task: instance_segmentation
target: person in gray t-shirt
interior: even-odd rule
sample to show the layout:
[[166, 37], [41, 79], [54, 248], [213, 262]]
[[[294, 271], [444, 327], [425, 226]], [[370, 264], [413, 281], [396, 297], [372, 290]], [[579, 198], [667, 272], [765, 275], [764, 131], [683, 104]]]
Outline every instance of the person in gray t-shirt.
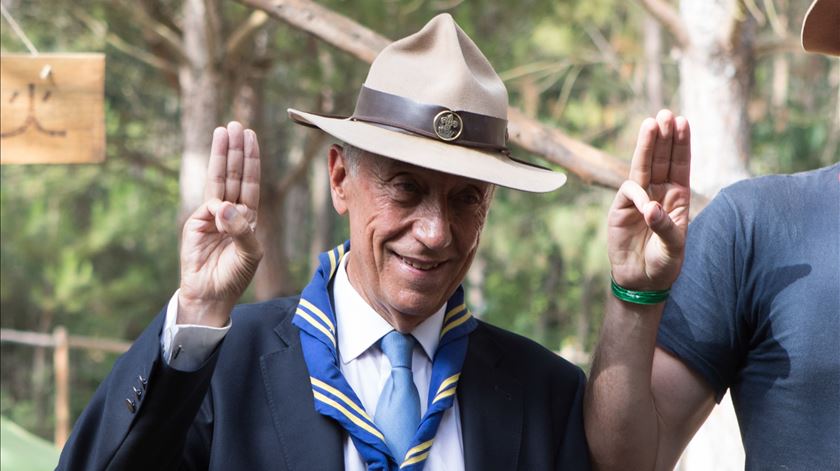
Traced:
[[742, 435], [749, 469], [840, 469], [840, 296], [840, 163], [820, 170], [788, 176], [770, 176], [740, 182], [722, 191], [689, 227], [685, 261], [679, 279], [673, 287], [659, 327], [657, 345], [699, 374], [712, 389], [718, 402], [730, 388]]
[[[744, 441], [747, 469], [840, 470], [840, 263], [840, 163], [816, 171], [789, 176], [762, 177], [738, 183], [722, 191], [688, 228], [683, 266], [666, 304], [667, 291], [661, 284], [651, 291], [633, 291], [650, 287], [623, 286], [613, 264], [613, 295], [608, 298], [601, 337], [594, 360], [584, 406], [585, 427], [595, 469], [672, 469], [685, 446], [726, 391], [730, 388]], [[835, 0], [814, 0], [806, 17], [802, 33], [803, 46], [808, 51], [840, 56], [840, 4]], [[671, 244], [669, 253], [679, 255], [683, 247]]]

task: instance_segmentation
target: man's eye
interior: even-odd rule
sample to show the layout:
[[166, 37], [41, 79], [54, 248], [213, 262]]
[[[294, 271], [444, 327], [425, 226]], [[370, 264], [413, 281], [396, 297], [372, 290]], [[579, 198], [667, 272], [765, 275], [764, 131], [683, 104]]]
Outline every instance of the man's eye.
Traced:
[[475, 192], [471, 191], [460, 193], [459, 197], [460, 201], [464, 204], [471, 205], [477, 205], [481, 203], [482, 199], [480, 195]]
[[419, 193], [419, 187], [416, 183], [407, 181], [401, 181], [394, 184], [395, 188], [401, 192], [408, 193]]

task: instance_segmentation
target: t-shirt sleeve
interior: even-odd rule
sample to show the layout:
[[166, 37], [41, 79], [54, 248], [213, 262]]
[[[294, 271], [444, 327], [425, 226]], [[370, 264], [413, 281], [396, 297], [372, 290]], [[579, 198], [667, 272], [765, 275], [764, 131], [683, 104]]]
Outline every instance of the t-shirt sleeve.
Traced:
[[714, 389], [718, 403], [732, 383], [744, 351], [742, 338], [743, 320], [739, 313], [739, 287], [744, 255], [744, 232], [739, 216], [726, 193], [722, 192], [707, 206], [689, 226], [686, 245], [686, 256], [680, 275], [673, 287], [660, 324], [657, 341], [658, 345], [676, 356], [688, 366], [702, 375]]

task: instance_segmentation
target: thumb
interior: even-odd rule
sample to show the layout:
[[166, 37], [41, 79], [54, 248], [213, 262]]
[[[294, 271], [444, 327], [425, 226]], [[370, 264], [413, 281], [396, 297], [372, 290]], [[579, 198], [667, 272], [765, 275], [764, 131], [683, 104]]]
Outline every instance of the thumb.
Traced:
[[682, 232], [673, 221], [667, 212], [666, 213], [659, 202], [651, 201], [644, 205], [643, 213], [645, 221], [652, 231], [658, 235], [669, 255], [676, 255], [682, 252], [684, 244], [684, 237]]
[[232, 237], [237, 250], [240, 254], [252, 258], [260, 259], [261, 255], [261, 250], [255, 234], [246, 218], [239, 212], [233, 204], [228, 203], [224, 203], [218, 212], [216, 212], [216, 224], [220, 231], [226, 233]]

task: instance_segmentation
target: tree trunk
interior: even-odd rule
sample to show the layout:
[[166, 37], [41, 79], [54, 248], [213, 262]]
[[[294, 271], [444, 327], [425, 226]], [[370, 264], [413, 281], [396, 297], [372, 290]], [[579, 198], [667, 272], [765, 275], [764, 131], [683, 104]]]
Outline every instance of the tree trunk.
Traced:
[[[261, 194], [261, 202], [258, 215], [258, 221], [257, 238], [262, 246], [264, 253], [263, 258], [253, 280], [256, 300], [262, 300], [270, 299], [289, 293], [293, 290], [289, 268], [289, 260], [284, 249], [285, 227], [288, 220], [284, 221], [283, 216], [284, 196], [271, 183], [277, 180], [269, 180], [264, 177], [263, 182], [270, 183], [262, 185]], [[271, 172], [276, 175], [278, 171]]]
[[[329, 186], [329, 175], [323, 152], [314, 156], [316, 164], [312, 166], [308, 185], [310, 206], [310, 214], [312, 225], [311, 236], [309, 244], [309, 273], [314, 272], [318, 265], [318, 257], [320, 253], [330, 249], [332, 244], [336, 242], [333, 238], [335, 220]], [[336, 71], [335, 66], [331, 53], [316, 43], [315, 46], [322, 76], [322, 82], [328, 84], [333, 78]], [[327, 114], [333, 114], [335, 109], [335, 99], [334, 92], [331, 87], [324, 85], [321, 90], [319, 98], [320, 102], [320, 112]], [[323, 159], [319, 164], [318, 159]]]
[[773, 73], [771, 102], [774, 118], [774, 130], [779, 133], [783, 132], [787, 125], [789, 115], [788, 112], [787, 102], [789, 86], [790, 66], [790, 61], [788, 55], [784, 54], [778, 54], [773, 59]]
[[[33, 350], [33, 362], [31, 379], [32, 381], [32, 394], [35, 413], [35, 420], [38, 433], [45, 433], [49, 428], [47, 417], [49, 410], [49, 394], [50, 372], [48, 369], [46, 347], [37, 346]], [[48, 308], [43, 311], [38, 322], [37, 331], [45, 334], [51, 331], [54, 317], [52, 309]]]
[[559, 248], [554, 246], [548, 255], [547, 272], [544, 279], [542, 291], [548, 295], [548, 302], [546, 308], [540, 315], [538, 322], [540, 330], [534, 338], [545, 345], [550, 342], [555, 346], [560, 345], [559, 338], [550, 339], [547, 333], [551, 331], [557, 331], [559, 326], [567, 325], [569, 319], [559, 300], [566, 296], [566, 288], [565, 284], [566, 272], [565, 260]]
[[644, 43], [645, 71], [645, 84], [648, 112], [653, 113], [664, 107], [663, 91], [662, 54], [662, 29], [658, 21], [649, 14], [646, 14], [643, 25]]
[[753, 69], [752, 44], [754, 33], [754, 22], [748, 14], [736, 11], [736, 2], [729, 0], [681, 0], [680, 13], [691, 41], [690, 46], [683, 49], [680, 61], [680, 94], [683, 114], [688, 118], [692, 129], [692, 188], [707, 197], [711, 197], [724, 186], [749, 176], [747, 166], [750, 150], [750, 126], [747, 110]]
[[[302, 177], [288, 181], [288, 186], [282, 189], [284, 198], [282, 211], [286, 222], [283, 227], [284, 232], [282, 248], [288, 259], [296, 265], [303, 260], [308, 261], [309, 239], [307, 232], [310, 216], [309, 179]], [[316, 155], [320, 154], [321, 147], [320, 131], [313, 132], [310, 128], [296, 126], [295, 131], [297, 135], [295, 140], [301, 144], [287, 154], [286, 172], [291, 172], [303, 165], [305, 159], [311, 159]]]
[[337, 241], [332, 240], [334, 224], [332, 201], [330, 195], [328, 167], [323, 163], [316, 163], [312, 169], [309, 187], [311, 208], [312, 230], [309, 246], [309, 271], [313, 272], [317, 267], [319, 254], [329, 249], [331, 244]]
[[575, 326], [576, 333], [575, 338], [578, 343], [578, 348], [588, 358], [588, 353], [594, 351], [594, 345], [590, 344], [593, 314], [592, 310], [596, 284], [600, 279], [597, 274], [591, 273], [585, 273], [582, 277], [580, 312], [577, 315]]
[[183, 42], [186, 59], [179, 67], [179, 80], [181, 103], [181, 125], [183, 137], [183, 151], [180, 174], [180, 218], [182, 222], [203, 202], [203, 191], [213, 129], [218, 125], [220, 117], [221, 87], [222, 83], [217, 61], [216, 44], [220, 37], [219, 25], [214, 23], [211, 18], [218, 18], [217, 4], [216, 0], [185, 0], [183, 4]]
[[[270, 156], [268, 147], [262, 142], [260, 199], [256, 236], [263, 249], [263, 257], [253, 279], [254, 293], [256, 300], [265, 300], [277, 297], [287, 291], [291, 280], [288, 260], [282, 246], [284, 222], [282, 216], [284, 197], [277, 189], [276, 185], [282, 174], [280, 160]], [[255, 131], [260, 137], [269, 135], [265, 126], [263, 102], [264, 104], [265, 75], [270, 68], [270, 62], [268, 56], [268, 45], [272, 34], [273, 28], [256, 33], [250, 55], [240, 62], [230, 65], [234, 68], [227, 72], [238, 79], [233, 100], [234, 118]]]
[[485, 275], [487, 262], [482, 252], [478, 250], [466, 277], [467, 293], [467, 303], [472, 314], [480, 319], [486, 311], [486, 302], [484, 294]]
[[529, 75], [520, 79], [519, 90], [523, 104], [522, 109], [524, 114], [531, 118], [536, 118], [538, 114], [540, 102], [540, 91], [532, 76]]

